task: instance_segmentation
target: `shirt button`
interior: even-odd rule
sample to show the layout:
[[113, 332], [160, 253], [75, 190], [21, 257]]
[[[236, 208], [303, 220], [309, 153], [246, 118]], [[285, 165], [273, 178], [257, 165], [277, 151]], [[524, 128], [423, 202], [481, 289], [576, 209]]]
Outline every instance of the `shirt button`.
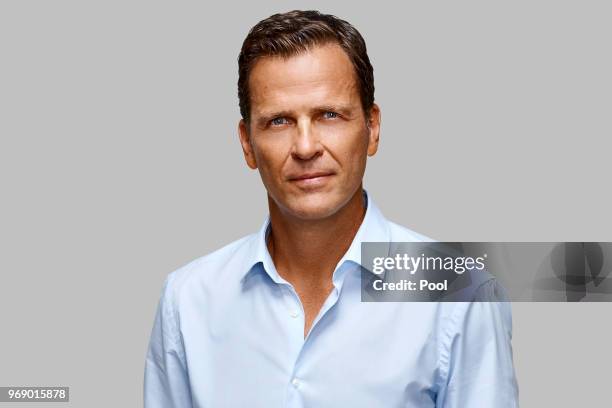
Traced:
[[300, 383], [298, 379], [297, 378], [293, 378], [291, 382], [293, 386], [297, 388], [298, 386], [299, 388]]
[[296, 318], [300, 315], [298, 311], [296, 310], [292, 310], [294, 311], [291, 311], [290, 315], [292, 318]]

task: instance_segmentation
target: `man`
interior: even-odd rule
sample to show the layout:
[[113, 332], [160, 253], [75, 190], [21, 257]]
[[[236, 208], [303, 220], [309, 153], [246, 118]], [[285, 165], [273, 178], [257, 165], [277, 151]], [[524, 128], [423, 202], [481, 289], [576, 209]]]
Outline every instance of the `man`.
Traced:
[[[373, 72], [362, 37], [349, 23], [311, 10], [274, 15], [256, 25], [245, 39], [239, 58], [240, 140], [247, 166], [258, 169], [268, 194], [269, 214], [260, 231], [186, 265], [167, 277], [157, 312], [146, 361], [144, 390], [145, 407], [386, 407], [517, 407], [517, 391], [512, 360], [510, 310], [507, 303], [364, 303], [360, 296], [360, 243], [364, 241], [422, 241], [428, 238], [387, 221], [361, 186], [367, 158], [375, 154], [379, 143], [380, 109], [374, 102]], [[495, 282], [489, 280], [482, 288], [487, 291]]]

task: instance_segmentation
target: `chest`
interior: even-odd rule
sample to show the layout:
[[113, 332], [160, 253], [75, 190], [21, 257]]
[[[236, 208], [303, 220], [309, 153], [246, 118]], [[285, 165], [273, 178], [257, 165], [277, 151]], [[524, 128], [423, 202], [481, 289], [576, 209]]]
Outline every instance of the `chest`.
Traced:
[[[304, 295], [301, 299], [286, 289], [276, 290], [250, 291], [204, 311], [200, 324], [182, 325], [183, 336], [195, 406], [301, 407], [305, 406], [328, 407], [348, 406], [355, 407], [434, 407], [432, 395], [439, 358], [434, 326], [435, 318], [431, 304], [361, 303], [359, 288], [348, 285], [338, 296], [333, 289], [325, 297]], [[297, 312], [302, 301], [303, 314]], [[310, 320], [310, 329], [304, 335]]]

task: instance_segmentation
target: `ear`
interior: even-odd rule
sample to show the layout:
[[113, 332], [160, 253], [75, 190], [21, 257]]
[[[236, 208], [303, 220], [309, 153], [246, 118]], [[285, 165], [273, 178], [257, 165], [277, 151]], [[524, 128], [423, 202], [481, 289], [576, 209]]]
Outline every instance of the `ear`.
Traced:
[[370, 111], [368, 122], [368, 132], [369, 130], [368, 147], [367, 152], [368, 156], [373, 156], [377, 151], [379, 142], [381, 114], [380, 109], [378, 105], [374, 103]]
[[249, 131], [248, 126], [243, 119], [241, 119], [238, 126], [238, 129], [240, 141], [242, 147], [245, 160], [248, 166], [252, 169], [257, 169], [257, 165], [255, 157], [251, 143]]

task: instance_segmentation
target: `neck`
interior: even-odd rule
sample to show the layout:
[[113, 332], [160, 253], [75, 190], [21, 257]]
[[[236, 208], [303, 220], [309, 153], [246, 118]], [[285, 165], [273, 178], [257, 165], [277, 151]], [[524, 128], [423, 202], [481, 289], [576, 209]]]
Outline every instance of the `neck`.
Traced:
[[365, 211], [362, 188], [360, 187], [345, 206], [332, 215], [323, 219], [311, 220], [299, 219], [283, 213], [274, 201], [268, 196], [270, 213], [271, 227], [270, 237], [267, 244], [278, 273], [285, 279], [294, 284], [298, 282], [313, 284], [323, 284], [331, 282], [331, 278], [336, 265], [349, 248], [364, 217]]

